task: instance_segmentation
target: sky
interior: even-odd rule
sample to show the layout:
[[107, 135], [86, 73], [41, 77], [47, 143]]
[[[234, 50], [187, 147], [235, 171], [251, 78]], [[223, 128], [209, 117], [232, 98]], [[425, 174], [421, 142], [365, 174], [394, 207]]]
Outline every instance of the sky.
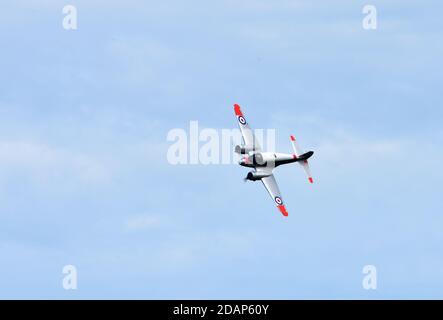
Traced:
[[[443, 299], [443, 217], [441, 197], [443, 150], [442, 107], [443, 41], [442, 4], [437, 1], [350, 1], [249, 0], [241, 1], [104, 1], [15, 0], [0, 3], [0, 299]], [[253, 128], [275, 129], [277, 150], [291, 153], [289, 135], [294, 133], [304, 149], [316, 151], [310, 163], [316, 184], [309, 186], [302, 170], [293, 165], [280, 167], [274, 171], [290, 215], [286, 219], [278, 212], [260, 182], [242, 182], [248, 170], [237, 165], [172, 165], [167, 161], [168, 131], [178, 128], [189, 131], [190, 121], [198, 121], [200, 128], [233, 129], [237, 127], [232, 105], [238, 102]], [[78, 30], [64, 30], [62, 8], [68, 4], [77, 7]], [[377, 30], [364, 30], [362, 8], [369, 3], [377, 8]], [[65, 264], [77, 267], [77, 290], [65, 290], [62, 284]], [[367, 291], [362, 285], [364, 265], [376, 266], [377, 289]]]

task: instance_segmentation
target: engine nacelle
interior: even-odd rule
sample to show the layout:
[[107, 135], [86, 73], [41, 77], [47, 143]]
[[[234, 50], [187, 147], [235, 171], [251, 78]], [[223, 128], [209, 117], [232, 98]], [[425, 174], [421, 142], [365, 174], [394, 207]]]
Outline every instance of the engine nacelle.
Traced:
[[235, 152], [239, 154], [248, 154], [250, 152], [255, 150], [255, 148], [250, 146], [244, 146], [236, 145], [235, 148]]
[[251, 171], [250, 173], [249, 171], [245, 179], [253, 181], [260, 180], [263, 178], [270, 176], [272, 174], [261, 172], [255, 172]]
[[253, 164], [257, 166], [267, 166], [269, 165], [271, 166], [276, 163], [275, 162], [276, 158], [274, 153], [268, 153], [270, 152], [263, 153], [257, 152], [250, 156], [250, 158]]

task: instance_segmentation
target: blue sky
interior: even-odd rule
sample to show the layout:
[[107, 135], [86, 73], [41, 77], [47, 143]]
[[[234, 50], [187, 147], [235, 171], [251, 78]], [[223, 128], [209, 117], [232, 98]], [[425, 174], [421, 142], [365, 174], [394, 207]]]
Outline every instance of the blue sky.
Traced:
[[[78, 31], [66, 31], [62, 27], [64, 1], [32, 1], [18, 0], [0, 4], [0, 216], [0, 298], [32, 298], [241, 299], [352, 298], [356, 299], [443, 298], [443, 223], [441, 195], [443, 151], [442, 92], [443, 57], [441, 4], [435, 1], [263, 1], [91, 1], [71, 1], [78, 8]], [[234, 165], [171, 166], [166, 160], [168, 130], [189, 127], [190, 120], [198, 120], [201, 128], [236, 128], [232, 104], [239, 103], [254, 128], [276, 128], [278, 151], [290, 152], [289, 134], [296, 133], [303, 147], [316, 151], [311, 165], [316, 184], [308, 185], [302, 171], [294, 166], [279, 167], [275, 172], [290, 215], [286, 220], [279, 214], [260, 183], [242, 183], [247, 170]], [[78, 290], [68, 292], [62, 288], [62, 268], [69, 263], [78, 268]], [[361, 28], [363, 4], [377, 5], [378, 29], [372, 32]], [[367, 291], [362, 288], [362, 267], [369, 264], [377, 266], [378, 290]]]

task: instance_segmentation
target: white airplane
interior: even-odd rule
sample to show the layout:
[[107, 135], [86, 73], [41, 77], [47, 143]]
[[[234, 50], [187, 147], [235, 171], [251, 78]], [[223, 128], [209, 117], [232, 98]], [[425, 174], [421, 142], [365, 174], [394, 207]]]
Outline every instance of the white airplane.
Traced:
[[238, 104], [234, 104], [234, 110], [243, 138], [243, 145], [236, 145], [235, 152], [245, 156], [239, 161], [239, 165], [255, 169], [248, 173], [244, 180], [251, 180], [252, 181], [261, 180], [277, 207], [284, 216], [288, 216], [281, 194], [273, 173], [274, 168], [280, 165], [298, 162], [306, 172], [309, 182], [313, 184], [313, 179], [311, 175], [308, 160], [313, 155], [313, 151], [303, 153], [298, 145], [294, 136], [290, 136], [291, 141], [294, 152], [293, 154], [289, 154], [269, 152], [263, 152], [260, 147]]

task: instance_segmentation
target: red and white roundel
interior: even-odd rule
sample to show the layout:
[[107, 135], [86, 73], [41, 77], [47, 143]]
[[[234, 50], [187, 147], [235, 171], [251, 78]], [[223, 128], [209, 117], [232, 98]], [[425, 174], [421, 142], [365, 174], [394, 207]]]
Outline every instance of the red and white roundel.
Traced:
[[275, 203], [278, 205], [282, 205], [283, 202], [281, 198], [277, 196], [275, 198]]
[[243, 125], [247, 124], [246, 123], [246, 121], [244, 117], [243, 116], [239, 116], [238, 119], [239, 122]]

